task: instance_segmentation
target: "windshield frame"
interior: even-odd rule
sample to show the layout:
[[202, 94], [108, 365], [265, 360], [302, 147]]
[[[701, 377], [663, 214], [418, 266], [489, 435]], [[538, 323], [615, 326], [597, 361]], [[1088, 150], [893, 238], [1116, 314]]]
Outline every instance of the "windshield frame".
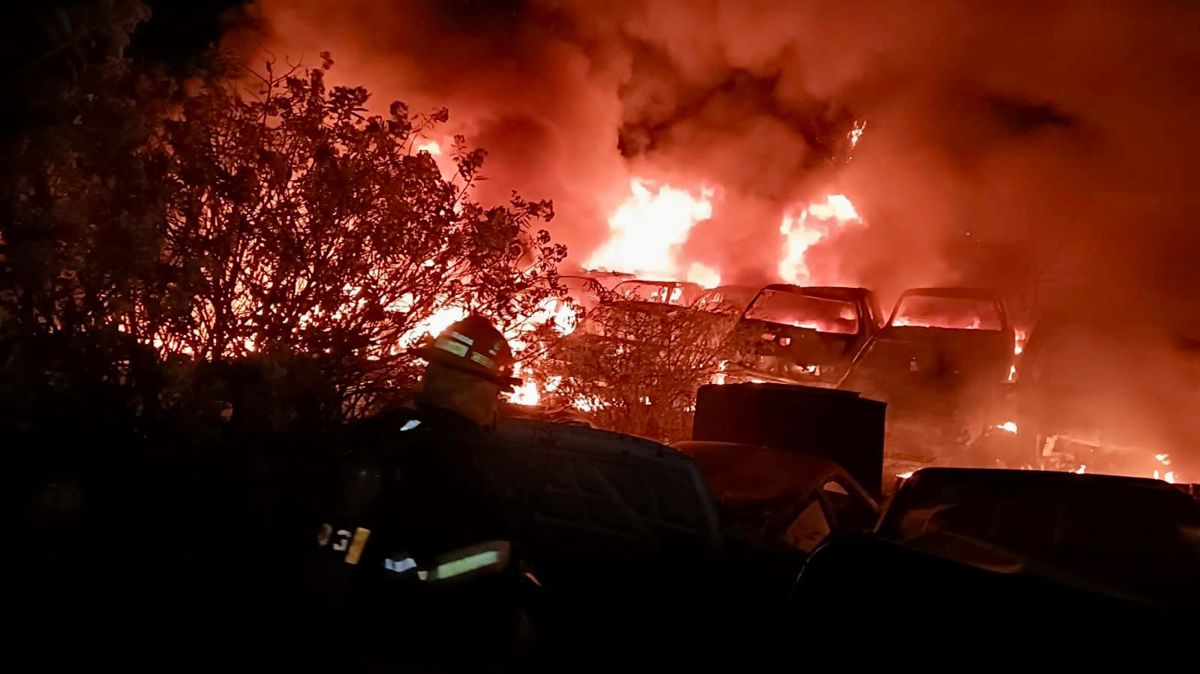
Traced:
[[[741, 315], [742, 320], [759, 321], [801, 329], [813, 330], [821, 334], [840, 335], [857, 335], [863, 331], [865, 319], [859, 302], [853, 299], [832, 297], [779, 287], [767, 287], [759, 291], [745, 308]], [[798, 298], [800, 302], [823, 303], [830, 305], [841, 305], [848, 308], [853, 314], [853, 329], [830, 330], [814, 325], [783, 320], [754, 314], [754, 310], [762, 305], [764, 299], [778, 296]], [[852, 320], [847, 317], [841, 316], [841, 320]], [[808, 323], [817, 323], [814, 318]]]

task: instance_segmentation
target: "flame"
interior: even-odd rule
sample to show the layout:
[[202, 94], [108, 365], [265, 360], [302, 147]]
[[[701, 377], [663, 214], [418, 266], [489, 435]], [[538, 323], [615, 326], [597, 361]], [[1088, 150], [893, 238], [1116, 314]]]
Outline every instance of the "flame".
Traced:
[[805, 258], [807, 251], [833, 231], [851, 223], [862, 223], [861, 219], [849, 198], [841, 194], [828, 194], [822, 202], [811, 202], [798, 213], [785, 213], [780, 225], [780, 231], [785, 239], [784, 255], [778, 265], [778, 274], [786, 282], [803, 285], [810, 282], [810, 275]]
[[[1172, 470], [1167, 470], [1160, 478], [1160, 470], [1153, 470], [1153, 479], [1161, 479], [1173, 484], [1176, 482], [1176, 473]], [[1164, 467], [1172, 465], [1169, 453], [1156, 453], [1154, 456], [1155, 460]]]
[[984, 330], [982, 317], [976, 316], [968, 318], [924, 317], [905, 316], [901, 315], [895, 318], [891, 324], [897, 327], [913, 327], [936, 328], [971, 330]]
[[1160, 476], [1157, 470], [1154, 473], [1154, 480], [1163, 480], [1170, 485], [1174, 485], [1175, 481], [1175, 470], [1167, 470], [1165, 475]]
[[426, 318], [420, 321], [402, 337], [401, 342], [408, 342], [418, 341], [428, 336], [435, 336], [439, 334], [451, 325], [467, 317], [468, 312], [465, 308], [458, 306], [448, 306], [436, 311]]
[[[583, 266], [593, 269], [626, 271], [642, 278], [661, 280], [686, 280], [707, 287], [714, 287], [722, 283], [720, 270], [700, 262], [686, 264], [677, 257], [696, 223], [711, 219], [713, 214], [713, 190], [705, 186], [694, 192], [667, 185], [654, 185], [640, 178], [630, 180], [630, 195], [608, 219], [610, 239], [592, 254]], [[810, 275], [804, 258], [808, 249], [833, 231], [849, 223], [863, 223], [850, 199], [842, 194], [828, 194], [820, 201], [809, 202], [801, 211], [785, 213], [779, 228], [785, 239], [784, 254], [778, 265], [778, 273], [782, 280], [793, 283], [808, 283]], [[865, 128], [865, 123], [856, 125], [850, 136], [853, 148]]]
[[865, 120], [855, 121], [852, 129], [848, 132], [847, 137], [849, 140], [851, 150], [855, 149], [865, 131], [867, 123]]
[[720, 285], [721, 276], [718, 270], [698, 262], [690, 265], [686, 276], [686, 280], [696, 283], [706, 288], [712, 288]]
[[442, 156], [442, 150], [440, 144], [435, 140], [424, 140], [424, 141], [416, 143], [414, 147], [419, 152], [424, 151], [435, 157]]
[[519, 405], [534, 406], [540, 404], [540, 392], [536, 382], [528, 379], [511, 391], [506, 393], [505, 396], [510, 403]]
[[[641, 277], [661, 280], [678, 279], [685, 275], [676, 256], [695, 224], [712, 218], [712, 188], [702, 188], [697, 194], [665, 185], [652, 189], [646, 181], [634, 177], [630, 183], [631, 195], [609, 219], [610, 239], [590, 257], [585, 266], [589, 268], [627, 271]], [[703, 265], [694, 264], [686, 273], [689, 278], [720, 279], [715, 271]]]
[[1010, 383], [1017, 381], [1018, 373], [1017, 362], [1024, 350], [1024, 347], [1028, 337], [1027, 331], [1020, 329], [1014, 329], [1014, 347], [1013, 352], [1014, 358], [1014, 362], [1010, 364], [1007, 380]]
[[908, 470], [908, 471], [897, 473], [895, 477], [905, 480], [911, 478], [915, 472], [914, 470]]
[[1018, 427], [1015, 422], [1010, 420], [1000, 424], [996, 424], [995, 428], [1001, 430], [1014, 434], [1018, 433]]
[[548, 298], [533, 313], [520, 322], [518, 329], [508, 336], [510, 341], [519, 340], [519, 335], [522, 330], [532, 329], [539, 325], [552, 322], [557, 333], [561, 336], [569, 335], [575, 330], [578, 321], [577, 306], [568, 299]]
[[597, 396], [586, 396], [581, 394], [572, 401], [572, 406], [578, 410], [585, 413], [589, 413], [606, 406]]
[[1086, 468], [1087, 468], [1086, 464], [1080, 464], [1077, 469], [1073, 471], [1076, 474], [1083, 474], [1086, 472]]

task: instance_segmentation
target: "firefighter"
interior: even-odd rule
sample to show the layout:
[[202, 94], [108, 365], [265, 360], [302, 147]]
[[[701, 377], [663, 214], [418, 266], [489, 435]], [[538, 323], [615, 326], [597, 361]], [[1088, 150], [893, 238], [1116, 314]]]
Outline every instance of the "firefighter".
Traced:
[[[496, 595], [498, 583], [480, 582], [484, 589], [436, 591], [427, 589], [429, 575], [446, 554], [488, 542], [513, 540], [513, 525], [504, 496], [501, 453], [490, 436], [497, 417], [499, 394], [518, 382], [509, 375], [514, 359], [504, 336], [483, 317], [470, 316], [448, 327], [429, 344], [413, 352], [427, 362], [415, 406], [384, 413], [355, 426], [345, 436], [334, 489], [317, 514], [317, 548], [310, 566], [310, 584], [327, 612], [350, 619], [339, 624], [357, 644], [367, 643], [370, 631], [381, 628], [380, 641], [395, 644], [407, 634], [427, 649], [441, 636], [473, 634], [495, 640], [496, 611], [503, 608]], [[474, 643], [471, 650], [487, 648], [484, 644]]]

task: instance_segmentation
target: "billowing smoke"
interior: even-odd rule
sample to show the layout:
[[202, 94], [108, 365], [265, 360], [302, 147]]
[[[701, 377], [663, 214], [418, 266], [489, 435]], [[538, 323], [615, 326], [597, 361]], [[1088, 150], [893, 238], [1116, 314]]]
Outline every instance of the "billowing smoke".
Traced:
[[525, 197], [554, 199], [557, 215], [553, 228], [556, 239], [570, 245], [573, 260], [601, 243], [607, 231], [606, 218], [628, 191], [628, 170], [617, 148], [622, 111], [618, 68], [599, 62], [600, 55], [585, 43], [567, 18], [524, 3], [342, 0], [287, 1], [266, 0], [249, 8], [259, 19], [256, 31], [231, 35], [230, 43], [261, 60], [260, 44], [277, 59], [316, 65], [321, 51], [330, 51], [336, 64], [329, 76], [332, 81], [367, 86], [381, 111], [393, 100], [403, 100], [414, 113], [447, 106], [452, 117], [442, 131], [467, 135], [470, 146], [487, 148], [486, 181], [478, 185], [477, 195], [484, 201], [504, 201], [515, 188]]
[[[695, 191], [712, 189], [713, 218], [695, 225], [681, 255], [720, 270], [725, 283], [775, 281], [783, 249], [780, 219], [829, 193], [847, 194], [867, 224], [833, 231], [808, 249], [805, 260], [813, 282], [860, 284], [879, 290], [885, 303], [905, 286], [960, 284], [1000, 287], [1023, 321], [1071, 304], [1099, 307], [1119, 321], [1146, 324], [1143, 335], [1200, 334], [1194, 298], [1199, 290], [1196, 176], [1200, 157], [1200, 42], [1194, 39], [1200, 4], [1170, 0], [961, 2], [880, 3], [867, 0], [406, 0], [262, 0], [250, 9], [260, 17], [259, 32], [236, 37], [241, 46], [260, 40], [274, 55], [315, 63], [321, 50], [335, 55], [334, 79], [368, 85], [379, 107], [398, 97], [415, 110], [449, 106], [452, 130], [490, 151], [481, 198], [504, 199], [511, 190], [556, 201], [555, 238], [568, 244], [580, 264], [609, 237], [606, 220], [629, 194], [629, 178], [637, 177]], [[852, 153], [847, 133], [865, 121], [865, 131]]]
[[[293, 60], [329, 50], [338, 62], [333, 77], [369, 85], [380, 104], [400, 97], [416, 109], [446, 105], [453, 113], [450, 127], [491, 152], [483, 198], [501, 199], [511, 190], [555, 200], [559, 215], [554, 231], [580, 262], [607, 237], [606, 222], [635, 175], [686, 189], [716, 188], [714, 216], [694, 229], [684, 255], [719, 268], [727, 280], [772, 281], [782, 248], [778, 226], [783, 213], [827, 192], [846, 193], [870, 225], [825, 238], [808, 252], [815, 281], [869, 284], [890, 294], [907, 285], [965, 282], [1003, 286], [1023, 312], [1088, 291], [1172, 299], [1172, 289], [1195, 287], [1192, 178], [1199, 135], [1194, 124], [1200, 47], [1191, 37], [1198, 9], [1180, 2], [954, 2], [894, 3], [766, 0], [486, 1], [263, 0], [256, 7], [269, 51]], [[851, 161], [846, 135], [857, 119], [868, 125]]]

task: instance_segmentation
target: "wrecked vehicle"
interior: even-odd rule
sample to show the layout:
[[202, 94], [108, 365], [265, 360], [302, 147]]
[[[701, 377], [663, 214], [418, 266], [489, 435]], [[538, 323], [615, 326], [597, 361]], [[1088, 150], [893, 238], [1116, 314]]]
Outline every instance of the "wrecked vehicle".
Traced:
[[695, 310], [708, 313], [738, 317], [758, 292], [756, 286], [727, 285], [712, 288], [703, 292], [690, 306]]
[[613, 290], [619, 299], [628, 302], [664, 304], [676, 306], [688, 307], [702, 294], [703, 288], [696, 283], [676, 281], [663, 281], [629, 280], [616, 285]]
[[558, 276], [559, 283], [566, 289], [566, 295], [579, 307], [587, 311], [600, 304], [608, 291], [601, 280], [585, 276]]
[[861, 533], [873, 527], [879, 511], [875, 500], [853, 477], [833, 461], [787, 450], [728, 442], [684, 441], [671, 445], [692, 458], [706, 478], [717, 505], [722, 537], [722, 560], [729, 571], [722, 583], [741, 606], [732, 610], [738, 614], [751, 616], [785, 608], [787, 597], [807, 555], [833, 533]]
[[[667, 634], [680, 639], [714, 628], [713, 600], [721, 575], [717, 559], [720, 537], [715, 505], [701, 471], [690, 457], [651, 440], [579, 426], [526, 419], [504, 419], [496, 427], [497, 454], [489, 464], [495, 481], [508, 489], [511, 512], [529, 513], [518, 543], [522, 564], [539, 588], [534, 606], [526, 606], [534, 638], [547, 662], [571, 662], [562, 658], [609, 643], [612, 649], [593, 658], [609, 657], [618, 662], [641, 651], [658, 649]], [[696, 587], [714, 588], [713, 592], [697, 592]]]
[[1147, 618], [1186, 617], [1195, 620], [1200, 590], [1200, 503], [1178, 488], [1158, 480], [1058, 472], [948, 468], [928, 468], [904, 481], [884, 512], [873, 534], [833, 538], [811, 555], [799, 577], [793, 599], [806, 615], [819, 615], [822, 621], [807, 626], [822, 631], [850, 616], [878, 615], [897, 606], [898, 592], [905, 594], [905, 619], [926, 628], [926, 620], [944, 622], [948, 616], [972, 630], [984, 628], [1008, 635], [1027, 634], [1039, 626], [1126, 626]]
[[1196, 466], [1181, 466], [1189, 448], [1200, 442], [1200, 419], [1193, 414], [1177, 415], [1174, 410], [1193, 409], [1200, 403], [1200, 348], [1193, 342], [1154, 328], [1148, 320], [1114, 320], [1112, 311], [1093, 313], [1077, 309], [1069, 314], [1057, 313], [1043, 317], [1032, 331], [1021, 357], [1015, 388], [1021, 456], [1053, 468], [1072, 470], [1082, 467], [1089, 472], [1115, 472], [1174, 479], [1176, 475], [1192, 474]]
[[651, 325], [681, 314], [703, 291], [698, 284], [684, 282], [631, 280], [619, 283], [609, 292], [600, 293], [600, 301], [593, 305], [586, 318], [580, 323], [577, 334], [629, 342], [643, 341], [638, 336], [648, 331]]
[[874, 526], [878, 512], [878, 505], [868, 492], [844, 469], [833, 461], [788, 450], [729, 442], [681, 441], [671, 445], [694, 459], [707, 480], [717, 502], [724, 534], [770, 544], [781, 544], [803, 553], [809, 553], [832, 532], [864, 531]]
[[838, 386], [844, 389], [858, 391], [889, 403], [889, 451], [929, 451], [952, 456], [996, 423], [1014, 356], [1015, 335], [1002, 299], [991, 290], [964, 288], [917, 288], [902, 293], [886, 324], [860, 351]]
[[840, 380], [856, 355], [878, 330], [880, 321], [877, 303], [872, 292], [864, 288], [840, 287], [805, 287], [788, 284], [771, 284], [760, 290], [742, 314], [727, 340], [728, 361], [725, 370], [725, 380], [733, 382], [755, 381], [833, 386]]
[[765, 447], [776, 450], [828, 460], [839, 466], [871, 495], [876, 498], [881, 494], [886, 406], [880, 402], [864, 398], [853, 392], [791, 384], [750, 383], [701, 386], [697, 392], [691, 440]]
[[694, 300], [690, 306], [690, 321], [693, 338], [707, 349], [719, 350], [724, 348], [726, 338], [737, 322], [739, 316], [756, 293], [756, 287], [730, 285], [717, 287], [707, 290]]

